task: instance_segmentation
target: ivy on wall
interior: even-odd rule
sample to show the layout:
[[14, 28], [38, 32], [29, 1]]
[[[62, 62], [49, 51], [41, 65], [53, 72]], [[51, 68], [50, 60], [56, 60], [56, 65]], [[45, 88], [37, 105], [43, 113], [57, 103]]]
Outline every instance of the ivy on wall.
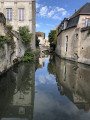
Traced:
[[5, 36], [0, 34], [0, 48], [3, 48], [3, 46], [5, 43], [9, 43], [7, 44], [11, 43], [12, 38], [8, 36]]
[[31, 41], [33, 34], [31, 33], [30, 32], [28, 27], [26, 26], [22, 27], [19, 27], [18, 32], [19, 30], [20, 37], [21, 35], [22, 41], [23, 43], [27, 43]]

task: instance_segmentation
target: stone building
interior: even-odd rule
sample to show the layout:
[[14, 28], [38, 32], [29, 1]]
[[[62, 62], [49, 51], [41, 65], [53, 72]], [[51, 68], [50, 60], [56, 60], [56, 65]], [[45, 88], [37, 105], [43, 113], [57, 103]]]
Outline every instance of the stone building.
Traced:
[[90, 64], [90, 35], [88, 35], [90, 23], [90, 3], [87, 3], [83, 6], [68, 19], [69, 18], [65, 18], [60, 24], [58, 28], [58, 36], [57, 41], [56, 52], [60, 57], [71, 60], [87, 64]]
[[[19, 60], [20, 63], [21, 60], [19, 59], [23, 57], [26, 50], [30, 49], [30, 44], [27, 44], [23, 43], [20, 35], [17, 31], [11, 30], [9, 30], [6, 26], [6, 19], [3, 13], [0, 13], [0, 74], [4, 73], [6, 71], [11, 67], [12, 67], [16, 60]], [[9, 37], [10, 39], [10, 40], [8, 43], [7, 41]], [[7, 38], [6, 40], [4, 39]]]
[[48, 46], [49, 48], [50, 44], [49, 39], [47, 38], [45, 38], [45, 46]]
[[28, 26], [31, 33], [33, 33], [33, 38], [31, 42], [31, 48], [34, 49], [35, 49], [35, 32], [36, 16], [36, 11], [35, 0], [0, 0], [0, 12], [1, 12], [5, 15], [7, 24], [9, 24], [13, 26], [13, 30], [17, 31], [20, 26]]
[[36, 32], [36, 34], [39, 40], [40, 40], [39, 45], [41, 45], [41, 46], [45, 44], [45, 33], [41, 32]]

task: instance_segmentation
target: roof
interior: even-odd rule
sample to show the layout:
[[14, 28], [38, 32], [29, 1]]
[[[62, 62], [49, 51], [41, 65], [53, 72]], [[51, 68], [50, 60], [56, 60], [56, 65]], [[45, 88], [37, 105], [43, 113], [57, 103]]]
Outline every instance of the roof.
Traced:
[[90, 15], [90, 3], [87, 3], [84, 5], [76, 12], [70, 17], [70, 19], [75, 17], [79, 15]]
[[79, 17], [79, 15], [73, 18], [68, 20], [67, 28], [66, 29], [74, 27], [76, 27], [78, 23]]
[[45, 37], [45, 33], [41, 32], [36, 32], [36, 34], [39, 38], [39, 36], [44, 37]]

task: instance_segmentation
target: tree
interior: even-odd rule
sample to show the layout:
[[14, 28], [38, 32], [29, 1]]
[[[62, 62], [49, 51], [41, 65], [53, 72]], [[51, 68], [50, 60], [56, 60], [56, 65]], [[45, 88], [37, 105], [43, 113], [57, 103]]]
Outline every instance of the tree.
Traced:
[[40, 39], [39, 41], [37, 34], [36, 37], [36, 47], [39, 47], [39, 45]]
[[49, 37], [50, 47], [53, 47], [54, 51], [57, 43], [57, 40], [58, 30], [51, 30], [48, 36]]

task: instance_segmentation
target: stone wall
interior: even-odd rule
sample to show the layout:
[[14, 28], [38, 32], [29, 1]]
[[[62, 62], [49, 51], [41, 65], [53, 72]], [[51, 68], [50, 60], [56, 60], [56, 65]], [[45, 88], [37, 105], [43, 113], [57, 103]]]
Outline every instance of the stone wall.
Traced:
[[87, 63], [85, 64], [90, 64], [90, 35], [88, 35], [88, 29], [87, 29], [83, 31], [81, 31], [81, 37], [79, 49], [79, 57], [78, 62]]
[[[36, 4], [35, 0], [0, 0], [0, 12], [2, 12], [5, 16], [6, 17], [7, 17], [6, 13], [6, 9], [8, 8], [12, 8], [12, 21], [10, 21], [6, 20], [6, 23], [11, 25], [13, 26], [13, 30], [17, 31], [20, 26], [22, 27], [24, 26], [28, 26], [29, 29], [32, 34], [33, 32], [33, 37], [31, 41], [30, 47], [32, 48], [30, 49], [35, 49], [35, 35], [36, 21]], [[18, 9], [19, 9], [22, 8], [24, 9], [24, 21], [19, 21]]]
[[[84, 63], [86, 64], [90, 64], [90, 36], [87, 35], [88, 31], [88, 29], [87, 29], [83, 31], [82, 32], [82, 28], [80, 29], [81, 28], [77, 28], [73, 27], [75, 28], [71, 28], [61, 32], [58, 37], [57, 40], [56, 52], [60, 57], [71, 60], [78, 62]], [[68, 39], [67, 41], [67, 37], [68, 35]]]
[[19, 59], [20, 61], [20, 58], [24, 56], [25, 51], [28, 49], [30, 49], [30, 45], [28, 44], [26, 44], [22, 43], [22, 40], [18, 32], [14, 31], [10, 31], [12, 32], [8, 31], [8, 29], [6, 27], [5, 22], [4, 24], [5, 19], [6, 18], [2, 17], [2, 21], [0, 21], [0, 33], [1, 35], [5, 35], [6, 36], [8, 34], [12, 33], [13, 37], [12, 39], [13, 43], [14, 44], [10, 43], [11, 44], [5, 43], [3, 47], [0, 47], [0, 74], [1, 74], [5, 71], [6, 71], [11, 67], [13, 66], [15, 59]]
[[90, 64], [90, 35], [86, 35], [88, 34], [88, 30], [90, 29], [88, 26], [85, 26], [85, 21], [86, 19], [90, 19], [90, 15], [81, 15], [80, 14], [78, 23], [76, 27], [66, 29], [62, 31], [61, 32], [58, 36], [57, 41], [56, 52], [60, 57], [71, 60], [82, 63], [89, 64]]

